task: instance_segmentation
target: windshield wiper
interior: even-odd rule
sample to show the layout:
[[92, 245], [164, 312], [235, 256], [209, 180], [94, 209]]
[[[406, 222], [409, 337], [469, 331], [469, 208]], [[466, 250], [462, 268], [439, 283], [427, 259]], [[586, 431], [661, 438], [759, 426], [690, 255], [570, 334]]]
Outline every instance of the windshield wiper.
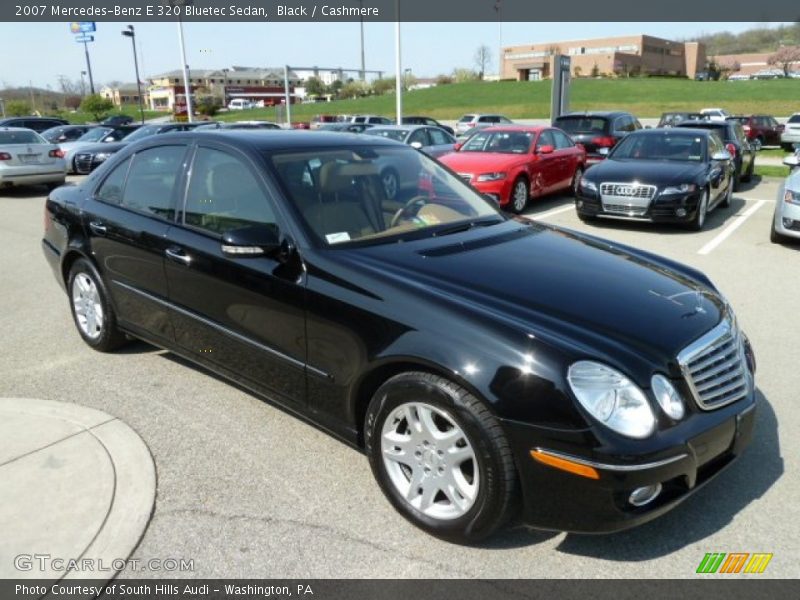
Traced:
[[436, 231], [431, 235], [434, 237], [438, 237], [467, 231], [479, 227], [484, 227], [503, 222], [503, 219], [494, 217], [487, 219], [483, 219], [456, 223], [449, 227], [445, 227]]

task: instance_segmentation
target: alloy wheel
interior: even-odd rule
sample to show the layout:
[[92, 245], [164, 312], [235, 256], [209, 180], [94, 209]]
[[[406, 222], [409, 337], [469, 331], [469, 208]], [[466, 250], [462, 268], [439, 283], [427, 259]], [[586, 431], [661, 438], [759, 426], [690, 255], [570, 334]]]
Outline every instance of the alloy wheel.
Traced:
[[526, 206], [528, 199], [528, 194], [527, 183], [521, 179], [515, 183], [512, 193], [513, 205], [516, 212], [521, 212]]
[[432, 405], [420, 402], [409, 402], [400, 405], [391, 412], [384, 422], [381, 435], [381, 454], [386, 472], [395, 489], [405, 501], [417, 510], [434, 519], [449, 520], [461, 517], [472, 508], [479, 491], [479, 471], [475, 452], [467, 436], [450, 414]]
[[92, 340], [99, 338], [103, 332], [104, 322], [104, 311], [97, 285], [87, 273], [81, 272], [74, 277], [72, 285], [72, 300], [76, 320], [83, 333]]

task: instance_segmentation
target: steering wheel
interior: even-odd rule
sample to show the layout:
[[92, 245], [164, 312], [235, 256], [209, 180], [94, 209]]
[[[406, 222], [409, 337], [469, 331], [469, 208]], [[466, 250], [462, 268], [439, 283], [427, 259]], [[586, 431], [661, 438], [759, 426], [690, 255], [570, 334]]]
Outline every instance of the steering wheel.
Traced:
[[[415, 196], [405, 203], [406, 204], [395, 213], [391, 220], [390, 227], [395, 227], [403, 219], [412, 218], [424, 207], [428, 200], [428, 198], [423, 196]], [[416, 205], [418, 205], [413, 215], [408, 215], [409, 211]]]

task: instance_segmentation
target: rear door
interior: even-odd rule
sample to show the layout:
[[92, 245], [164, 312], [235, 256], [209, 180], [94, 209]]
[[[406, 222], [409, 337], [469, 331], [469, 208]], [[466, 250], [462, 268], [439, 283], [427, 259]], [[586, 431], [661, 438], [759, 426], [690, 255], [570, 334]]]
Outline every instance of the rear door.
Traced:
[[570, 186], [579, 163], [579, 154], [574, 143], [563, 132], [553, 129], [551, 133], [555, 142], [556, 152], [559, 160], [558, 167], [560, 171], [557, 186], [560, 189], [566, 188]]
[[304, 402], [306, 351], [304, 297], [305, 276], [300, 262], [288, 262], [275, 256], [228, 256], [222, 253], [222, 236], [230, 230], [253, 225], [273, 225], [284, 233], [287, 228], [276, 207], [274, 189], [262, 175], [262, 170], [246, 155], [226, 145], [206, 141], [195, 148], [183, 209], [178, 225], [171, 231], [164, 255], [177, 344], [195, 359], [234, 374], [262, 393], [290, 402]]
[[122, 325], [143, 336], [159, 341], [172, 342], [173, 334], [168, 308], [168, 293], [164, 262], [164, 252], [168, 245], [167, 235], [174, 220], [187, 149], [186, 144], [171, 144], [145, 148], [120, 163], [104, 177], [83, 206], [83, 222], [95, 262], [107, 286]]
[[[532, 164], [531, 181], [534, 189], [533, 194], [538, 196], [549, 193], [557, 188], [563, 172], [563, 168], [559, 166], [561, 161], [556, 148], [552, 130], [547, 129], [542, 131], [539, 135], [535, 144], [534, 150], [536, 160]], [[549, 146], [553, 148], [553, 152], [546, 154], [541, 153], [543, 146]]]

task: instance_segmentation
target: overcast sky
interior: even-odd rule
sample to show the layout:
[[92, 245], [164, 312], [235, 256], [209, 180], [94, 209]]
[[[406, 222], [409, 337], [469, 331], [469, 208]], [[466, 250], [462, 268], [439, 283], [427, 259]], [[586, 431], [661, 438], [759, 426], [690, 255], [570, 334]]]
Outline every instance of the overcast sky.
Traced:
[[[496, 72], [501, 31], [503, 45], [547, 42], [641, 33], [672, 39], [688, 37], [705, 32], [727, 31], [738, 32], [764, 23], [507, 23], [500, 28], [497, 23], [403, 23], [402, 28], [402, 66], [420, 77], [448, 73], [455, 67], [474, 67], [473, 57], [478, 46], [485, 44], [493, 50], [493, 63], [489, 71]], [[232, 65], [278, 67], [285, 65], [360, 68], [359, 23], [184, 23], [188, 62], [191, 68], [220, 68]], [[0, 27], [4, 58], [0, 66], [0, 85], [45, 87], [49, 85], [57, 90], [59, 74], [78, 80], [85, 67], [83, 45], [75, 42], [67, 23], [4, 23]], [[89, 45], [95, 82], [100, 84], [114, 80], [135, 81], [130, 40], [120, 35], [125, 23], [97, 23], [95, 42]], [[140, 52], [140, 71], [143, 77], [178, 68], [180, 64], [176, 22], [134, 23]], [[366, 68], [394, 73], [394, 23], [367, 23], [365, 29]]]

